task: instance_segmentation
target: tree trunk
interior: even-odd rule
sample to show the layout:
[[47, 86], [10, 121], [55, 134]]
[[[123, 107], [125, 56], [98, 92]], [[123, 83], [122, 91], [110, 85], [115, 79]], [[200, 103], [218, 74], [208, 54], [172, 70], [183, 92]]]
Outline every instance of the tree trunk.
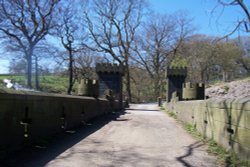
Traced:
[[73, 56], [72, 51], [73, 50], [69, 49], [69, 83], [68, 87], [67, 94], [71, 94], [73, 86]]
[[38, 63], [38, 59], [36, 55], [35, 58], [35, 88], [38, 90], [40, 90], [39, 77], [39, 72]]
[[157, 99], [160, 95], [160, 85], [159, 80], [160, 79], [156, 78], [154, 80], [154, 98]]
[[130, 74], [128, 62], [126, 62], [125, 65], [125, 73], [126, 71], [125, 75], [126, 79], [125, 77], [126, 81], [126, 91], [128, 98], [129, 102], [132, 102], [131, 87], [130, 78]]
[[27, 86], [28, 88], [32, 88], [32, 59], [33, 49], [30, 49], [28, 53], [26, 54], [27, 66]]

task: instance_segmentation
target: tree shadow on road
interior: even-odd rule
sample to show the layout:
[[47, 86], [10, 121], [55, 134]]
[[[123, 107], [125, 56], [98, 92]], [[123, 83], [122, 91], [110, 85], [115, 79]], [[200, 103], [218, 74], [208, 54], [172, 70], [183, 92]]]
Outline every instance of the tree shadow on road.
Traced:
[[192, 164], [191, 165], [189, 161], [188, 163], [187, 157], [193, 156], [192, 155], [193, 153], [195, 149], [196, 149], [204, 145], [205, 144], [198, 142], [196, 142], [192, 144], [188, 146], [187, 145], [187, 150], [185, 154], [176, 158], [176, 160], [183, 164], [183, 166], [188, 167], [194, 167]]
[[54, 136], [46, 137], [46, 145], [40, 146], [35, 143], [19, 151], [6, 155], [0, 159], [0, 166], [7, 167], [40, 167], [44, 166], [49, 162], [68, 149], [82, 140], [100, 129], [105, 125], [114, 120], [116, 120], [122, 115], [126, 114], [125, 110], [120, 112], [107, 114], [90, 121], [84, 126], [69, 130], [59, 134], [55, 134]]

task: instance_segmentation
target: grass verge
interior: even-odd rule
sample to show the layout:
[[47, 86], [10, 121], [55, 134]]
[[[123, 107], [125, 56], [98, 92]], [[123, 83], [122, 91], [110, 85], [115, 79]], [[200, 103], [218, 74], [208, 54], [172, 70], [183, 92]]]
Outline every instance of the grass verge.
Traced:
[[175, 112], [167, 112], [167, 113], [169, 116], [175, 118], [173, 119], [177, 119], [177, 116]]

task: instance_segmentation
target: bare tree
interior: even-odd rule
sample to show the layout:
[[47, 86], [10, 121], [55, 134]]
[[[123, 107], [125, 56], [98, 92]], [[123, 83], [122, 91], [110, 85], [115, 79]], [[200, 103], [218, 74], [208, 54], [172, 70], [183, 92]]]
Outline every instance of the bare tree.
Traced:
[[136, 56], [132, 59], [139, 64], [144, 67], [154, 82], [154, 91], [155, 98], [161, 95], [160, 91], [161, 91], [163, 80], [164, 82], [164, 72], [167, 64], [167, 60], [171, 55], [174, 56], [178, 54], [179, 49], [186, 38], [190, 35], [192, 31], [191, 20], [182, 14], [178, 13], [173, 15], [163, 15], [155, 14], [151, 16], [151, 17], [144, 27], [140, 35], [137, 39], [138, 46], [137, 44], [135, 48]]
[[87, 49], [85, 49], [82, 51], [77, 53], [75, 59], [75, 75], [76, 75], [78, 79], [84, 78], [89, 79], [96, 79], [97, 77], [95, 73], [95, 66], [97, 63], [104, 62], [104, 61], [103, 57], [99, 56], [97, 53]]
[[193, 35], [184, 45], [183, 54], [182, 56], [186, 58], [188, 62], [188, 66], [189, 74], [192, 74], [188, 76], [189, 80], [197, 82], [202, 82], [206, 83], [208, 81], [209, 77], [209, 69], [215, 65], [217, 58], [217, 56], [215, 52], [215, 45], [213, 42], [214, 39], [210, 37], [203, 35]]
[[244, 55], [239, 61], [238, 63], [240, 64], [243, 69], [243, 76], [245, 72], [248, 76], [250, 73], [250, 37], [244, 36], [246, 37], [239, 37], [234, 41], [238, 43], [239, 47], [241, 47], [243, 50], [245, 54]]
[[12, 60], [9, 65], [9, 72], [13, 74], [25, 74], [26, 61], [22, 59], [20, 60], [12, 59]]
[[240, 19], [236, 22], [238, 22], [236, 26], [234, 27], [230, 33], [226, 35], [226, 37], [231, 35], [237, 31], [241, 26], [243, 26], [245, 30], [245, 32], [250, 32], [249, 25], [250, 27], [250, 18], [249, 5], [247, 5], [246, 1], [240, 0], [217, 0], [217, 1], [220, 6], [221, 4], [223, 8], [226, 7], [232, 6], [236, 6], [240, 7], [241, 10], [243, 14], [243, 18]]
[[220, 70], [222, 74], [222, 80], [225, 82], [227, 82], [231, 80], [235, 72], [239, 71], [239, 65], [238, 63], [242, 58], [244, 54], [244, 51], [238, 46], [237, 46], [236, 42], [230, 41], [222, 41], [216, 44], [216, 53], [218, 56], [216, 63], [216, 64], [220, 66]]
[[90, 10], [85, 11], [85, 19], [89, 33], [89, 40], [85, 43], [85, 47], [86, 46], [94, 51], [101, 52], [112, 57], [113, 60], [124, 66], [125, 71], [126, 91], [128, 97], [131, 102], [130, 78], [129, 65], [129, 61], [131, 56], [132, 48], [137, 30], [141, 23], [142, 16], [144, 11], [144, 0], [93, 0], [91, 6]]
[[61, 7], [59, 22], [57, 28], [57, 35], [60, 39], [62, 45], [66, 50], [68, 54], [67, 58], [65, 59], [68, 63], [68, 68], [69, 76], [68, 85], [67, 94], [71, 94], [74, 83], [73, 80], [73, 72], [74, 56], [74, 51], [75, 53], [77, 49], [75, 45], [76, 41], [77, 30], [78, 28], [76, 21], [76, 17], [77, 13], [76, 9], [75, 9], [72, 1], [68, 1], [70, 2], [63, 5], [65, 5], [62, 9]]
[[152, 102], [156, 100], [155, 98], [153, 84], [154, 79], [150, 77], [148, 73], [145, 72], [145, 69], [139, 67], [142, 65], [138, 64], [132, 64], [130, 65], [131, 77], [131, 86], [133, 102], [139, 103], [144, 102]]
[[33, 62], [34, 66], [35, 80], [35, 87], [38, 91], [39, 90], [41, 89], [40, 85], [40, 81], [39, 80], [40, 74], [42, 67], [40, 64], [41, 61], [42, 63], [42, 60], [46, 60], [48, 65], [48, 61], [51, 61], [53, 57], [53, 56], [50, 55], [54, 55], [57, 50], [55, 47], [51, 46], [52, 45], [46, 42], [48, 41], [42, 41], [37, 45], [35, 51], [34, 49], [33, 58], [34, 58]]
[[48, 34], [50, 29], [53, 25], [53, 18], [55, 11], [56, 4], [60, 1], [58, 0], [45, 0], [41, 1], [37, 0], [0, 0], [0, 31], [3, 36], [23, 52], [25, 60], [27, 61], [27, 86], [32, 88], [32, 62], [34, 50], [37, 44]]
[[240, 68], [239, 62], [242, 58], [244, 54], [243, 50], [238, 46], [237, 46], [236, 42], [231, 40], [217, 41], [213, 38], [208, 36], [202, 35], [194, 35], [184, 44], [184, 48], [183, 56], [187, 59], [188, 63], [189, 71], [191, 75], [188, 76], [190, 81], [202, 82], [207, 83], [211, 81], [220, 79], [224, 81], [228, 81], [234, 77], [234, 76], [239, 74], [239, 66]]

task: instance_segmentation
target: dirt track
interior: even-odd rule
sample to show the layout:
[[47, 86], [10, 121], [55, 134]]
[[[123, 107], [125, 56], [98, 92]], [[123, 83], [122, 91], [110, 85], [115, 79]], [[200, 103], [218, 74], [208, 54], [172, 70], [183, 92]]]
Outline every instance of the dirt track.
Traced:
[[[39, 157], [34, 157], [31, 161], [27, 160], [20, 162], [25, 166], [67, 167], [110, 167], [114, 166], [121, 167], [190, 167], [212, 167], [216, 166], [214, 157], [207, 154], [205, 150], [205, 146], [195, 140], [188, 134], [182, 128], [174, 119], [170, 118], [158, 110], [155, 104], [145, 104], [143, 105], [131, 105], [131, 108], [118, 117], [107, 123], [84, 135], [79, 132], [74, 138], [79, 138], [76, 140], [70, 137], [66, 140], [70, 140], [70, 144], [61, 143], [59, 142], [56, 147], [47, 148], [39, 154]], [[65, 147], [63, 149], [59, 148], [60, 145]], [[93, 126], [97, 126], [94, 122]]]

